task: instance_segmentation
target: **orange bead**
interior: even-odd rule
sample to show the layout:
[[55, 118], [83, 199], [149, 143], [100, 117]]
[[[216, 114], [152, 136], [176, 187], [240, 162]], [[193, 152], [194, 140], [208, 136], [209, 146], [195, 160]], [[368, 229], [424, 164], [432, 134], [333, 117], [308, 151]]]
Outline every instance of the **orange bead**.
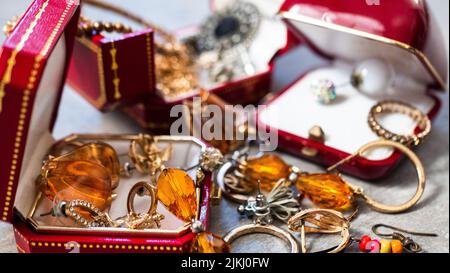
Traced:
[[300, 176], [296, 183], [297, 189], [300, 191], [316, 205], [321, 208], [338, 210], [343, 211], [350, 209], [353, 205], [354, 199], [354, 192], [344, 180], [338, 174], [313, 174], [309, 175], [304, 175]]
[[105, 210], [110, 205], [112, 192], [111, 183], [111, 178], [106, 168], [96, 163], [88, 161], [52, 161], [46, 164], [47, 171], [45, 188], [43, 190], [45, 195], [52, 200], [64, 200], [69, 201], [77, 199], [83, 200], [89, 202], [101, 210]]
[[82, 146], [66, 154], [55, 159], [61, 161], [76, 161], [80, 160], [93, 162], [105, 167], [111, 176], [112, 188], [116, 188], [119, 182], [120, 178], [120, 172], [121, 168], [119, 160], [116, 152], [113, 147], [105, 143], [90, 143]]
[[190, 250], [191, 253], [230, 253], [230, 246], [221, 238], [212, 233], [206, 232], [202, 232], [197, 234], [193, 240]]
[[157, 183], [157, 197], [167, 208], [171, 212], [179, 218], [189, 223], [196, 215], [197, 206], [195, 186], [193, 179], [184, 171], [177, 169], [169, 168], [171, 169], [164, 169], [159, 176]]
[[392, 253], [402, 253], [403, 251], [403, 245], [401, 241], [399, 240], [392, 240], [391, 243], [391, 249]]
[[290, 166], [283, 161], [279, 156], [269, 154], [258, 158], [248, 160], [245, 168], [244, 175], [251, 181], [255, 183], [259, 180], [261, 181], [261, 188], [265, 190], [270, 191], [278, 181], [279, 179], [283, 178], [287, 178], [290, 172]]

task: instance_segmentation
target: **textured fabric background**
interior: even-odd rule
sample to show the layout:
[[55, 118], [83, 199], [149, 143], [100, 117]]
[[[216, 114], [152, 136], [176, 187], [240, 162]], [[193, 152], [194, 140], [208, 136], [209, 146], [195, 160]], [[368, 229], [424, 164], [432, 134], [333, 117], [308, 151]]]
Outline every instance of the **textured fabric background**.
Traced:
[[[377, 223], [384, 223], [415, 230], [433, 232], [438, 234], [439, 238], [414, 237], [428, 252], [449, 252], [449, 100], [448, 93], [438, 95], [444, 103], [442, 110], [436, 120], [432, 133], [427, 142], [416, 151], [423, 161], [428, 175], [428, 184], [422, 200], [415, 208], [407, 213], [399, 215], [386, 215], [377, 213], [363, 207], [359, 216], [352, 224], [355, 235], [371, 234], [370, 230], [371, 226]], [[101, 114], [88, 104], [68, 87], [66, 87], [61, 106], [60, 114], [54, 134], [56, 138], [62, 137], [74, 132], [108, 132], [112, 133], [139, 132], [139, 128], [120, 113]], [[374, 183], [368, 183], [349, 178], [350, 181], [358, 185], [363, 185], [365, 189], [380, 200], [392, 203], [397, 203], [408, 198], [415, 190], [415, 175], [410, 165], [405, 163], [387, 180]], [[278, 62], [275, 73], [275, 80], [273, 90], [279, 90], [297, 77], [308, 65], [310, 58], [309, 53], [302, 50], [297, 50]], [[212, 208], [210, 229], [219, 234], [223, 235], [232, 228], [242, 223], [248, 223], [247, 219], [240, 219], [236, 212], [236, 205], [223, 200], [220, 206]], [[285, 252], [289, 249], [283, 243], [266, 235], [252, 235], [238, 240], [234, 245], [234, 252]], [[172, 28], [176, 27], [172, 20], [175, 17], [182, 20], [190, 16], [184, 15], [203, 11], [191, 5], [189, 10], [177, 8], [176, 2], [182, 2], [187, 0], [171, 0], [170, 6], [166, 1], [154, 0], [153, 8], [160, 12], [151, 11], [156, 15], [154, 21]], [[445, 0], [429, 0], [430, 7], [437, 17], [445, 36], [448, 50], [448, 40], [449, 2]], [[0, 15], [7, 15], [6, 19], [0, 16], [0, 25], [3, 25], [10, 16], [20, 14], [32, 1], [0, 0]], [[0, 223], [0, 252], [16, 252], [12, 229], [9, 224]], [[338, 237], [310, 237], [309, 242], [314, 249], [330, 246], [339, 239]], [[289, 156], [283, 156], [289, 163], [302, 166], [306, 171], [318, 171], [322, 168]], [[124, 6], [129, 6], [145, 14], [144, 6], [148, 4], [140, 0], [114, 0]], [[172, 12], [176, 12], [177, 16], [168, 16]], [[354, 247], [348, 251], [357, 251]], [[2, 36], [0, 42], [4, 41]]]

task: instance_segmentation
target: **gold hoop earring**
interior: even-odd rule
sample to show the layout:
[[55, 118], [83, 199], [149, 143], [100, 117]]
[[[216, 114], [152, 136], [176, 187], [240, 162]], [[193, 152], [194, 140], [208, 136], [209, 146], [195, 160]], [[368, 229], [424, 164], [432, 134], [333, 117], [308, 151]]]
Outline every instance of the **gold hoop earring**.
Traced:
[[[309, 209], [301, 211], [289, 219], [288, 226], [291, 231], [300, 232], [301, 236], [301, 247], [302, 253], [307, 253], [306, 240], [306, 233], [310, 233], [333, 234], [340, 233], [342, 239], [339, 245], [324, 252], [331, 253], [338, 253], [344, 250], [351, 244], [350, 227], [350, 221], [340, 212], [334, 210], [324, 209]], [[309, 223], [315, 226], [306, 226], [305, 223]]]
[[367, 195], [362, 188], [354, 186], [343, 179], [340, 174], [326, 173], [328, 174], [301, 174], [296, 183], [297, 188], [300, 191], [315, 204], [322, 208], [333, 209], [344, 211], [353, 207], [356, 200], [359, 197], [365, 201], [370, 207], [379, 212], [392, 214], [406, 211], [415, 205], [423, 195], [426, 183], [426, 177], [424, 168], [420, 160], [414, 152], [407, 147], [399, 143], [387, 140], [378, 140], [369, 143], [360, 148], [357, 152], [351, 155], [332, 166], [327, 169], [328, 172], [335, 170], [343, 164], [358, 156], [362, 157], [365, 152], [372, 149], [382, 147], [391, 147], [397, 149], [406, 155], [412, 162], [415, 166], [418, 178], [417, 190], [413, 197], [406, 202], [400, 205], [387, 205], [376, 201]]

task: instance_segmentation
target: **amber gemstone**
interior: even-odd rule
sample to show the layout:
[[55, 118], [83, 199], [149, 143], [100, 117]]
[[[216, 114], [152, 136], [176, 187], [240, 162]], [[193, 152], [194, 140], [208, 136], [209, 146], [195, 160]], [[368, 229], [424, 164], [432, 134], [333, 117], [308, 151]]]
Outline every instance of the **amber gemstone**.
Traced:
[[296, 183], [297, 189], [300, 191], [316, 205], [322, 208], [344, 211], [352, 207], [354, 199], [354, 192], [344, 180], [338, 174], [312, 174], [308, 175], [304, 175], [300, 176]]
[[212, 233], [206, 232], [201, 232], [194, 237], [190, 250], [191, 253], [230, 253], [230, 246], [223, 239], [216, 235]]
[[96, 163], [88, 161], [54, 161], [47, 162], [47, 172], [44, 192], [49, 199], [54, 200], [65, 200], [69, 201], [78, 199], [89, 202], [101, 210], [105, 210], [110, 205], [112, 192], [110, 175], [106, 168]]
[[111, 176], [112, 188], [116, 188], [119, 182], [120, 178], [120, 171], [121, 169], [119, 160], [116, 152], [113, 147], [105, 143], [90, 143], [82, 146], [65, 155], [61, 156], [56, 159], [59, 161], [76, 161], [80, 160], [94, 162], [105, 167]]
[[184, 171], [177, 169], [170, 168], [162, 170], [157, 182], [157, 197], [167, 208], [171, 212], [179, 218], [189, 223], [196, 215], [197, 206], [195, 186], [193, 179]]
[[269, 154], [258, 158], [248, 160], [245, 168], [244, 175], [251, 181], [256, 183], [259, 179], [261, 182], [261, 188], [265, 190], [270, 191], [280, 178], [287, 178], [290, 172], [290, 167], [278, 156]]

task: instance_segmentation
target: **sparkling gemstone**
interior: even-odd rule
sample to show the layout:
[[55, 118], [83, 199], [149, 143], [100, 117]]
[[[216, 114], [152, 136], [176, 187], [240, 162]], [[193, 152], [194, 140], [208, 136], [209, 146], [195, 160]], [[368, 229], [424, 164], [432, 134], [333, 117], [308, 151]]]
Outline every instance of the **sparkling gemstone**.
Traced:
[[343, 211], [350, 209], [353, 205], [354, 197], [354, 192], [340, 176], [336, 174], [311, 174], [309, 175], [301, 175], [296, 182], [297, 189], [300, 191], [316, 205], [321, 208], [332, 209]]
[[162, 170], [157, 182], [157, 197], [168, 209], [171, 212], [179, 218], [187, 222], [189, 222], [195, 217], [197, 208], [195, 185], [193, 179], [184, 171], [177, 169], [170, 168]]
[[335, 100], [336, 100], [337, 96], [336, 92], [336, 88], [333, 82], [329, 80], [323, 79], [312, 85], [311, 88], [318, 101], [324, 104], [329, 104]]
[[268, 191], [272, 189], [278, 181], [279, 179], [288, 177], [290, 172], [290, 166], [283, 161], [279, 156], [270, 154], [257, 158], [248, 160], [247, 163], [244, 174], [249, 180], [256, 183], [259, 179], [261, 182], [261, 188]]
[[230, 246], [223, 239], [216, 235], [212, 233], [208, 232], [201, 232], [194, 237], [190, 250], [191, 253], [230, 253]]
[[84, 200], [91, 203], [95, 206], [102, 210], [106, 209], [109, 205], [111, 201], [110, 197], [112, 193], [111, 182], [111, 178], [109, 172], [102, 166], [94, 162], [78, 160], [80, 161], [52, 161], [48, 163], [47, 182], [45, 185], [44, 192], [49, 199], [54, 200], [78, 200], [76, 199]]
[[57, 158], [59, 162], [60, 161], [78, 161], [78, 160], [94, 162], [101, 165], [105, 167], [111, 176], [112, 188], [116, 188], [119, 182], [120, 178], [120, 172], [121, 166], [116, 152], [113, 147], [105, 143], [90, 143], [82, 146], [76, 149], [71, 152]]

